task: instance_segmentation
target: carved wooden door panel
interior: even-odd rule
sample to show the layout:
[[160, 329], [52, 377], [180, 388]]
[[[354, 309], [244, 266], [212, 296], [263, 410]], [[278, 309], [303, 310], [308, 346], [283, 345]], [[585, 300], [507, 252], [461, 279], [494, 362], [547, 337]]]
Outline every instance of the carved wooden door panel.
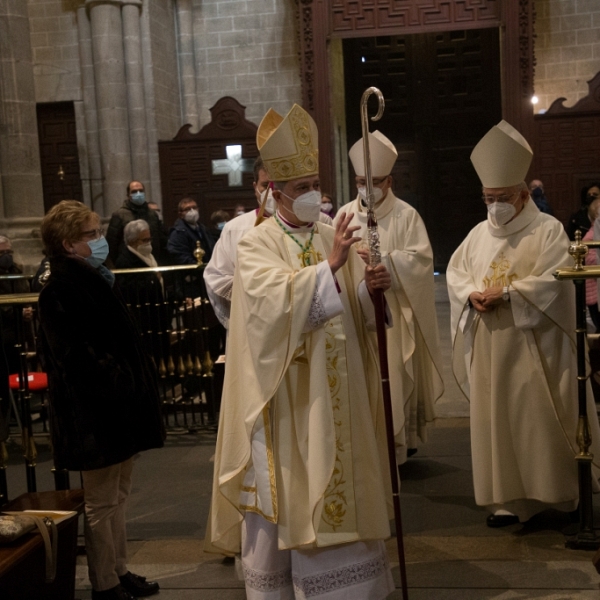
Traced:
[[386, 107], [382, 120], [372, 125], [371, 130], [378, 129], [393, 141], [400, 153], [393, 172], [395, 194], [415, 206], [424, 220], [434, 249], [436, 269], [444, 269], [452, 253], [473, 226], [485, 218], [479, 181], [469, 159], [472, 149], [485, 132], [501, 119], [501, 107], [498, 29], [485, 29], [344, 40], [347, 130], [348, 143], [352, 144], [361, 137], [359, 107], [361, 93], [372, 84], [379, 87], [384, 94]]
[[37, 104], [37, 116], [44, 204], [44, 208], [46, 212], [53, 206], [64, 199], [83, 200], [82, 188], [79, 167], [75, 115], [73, 102], [58, 102]]
[[189, 196], [195, 199], [198, 204], [201, 222], [210, 227], [210, 216], [214, 211], [222, 209], [230, 212], [233, 217], [233, 207], [242, 203], [247, 210], [255, 208], [256, 204], [253, 188], [253, 165], [258, 153], [255, 141], [257, 126], [245, 119], [245, 107], [239, 104], [233, 97], [223, 97], [211, 109], [212, 120], [196, 134], [189, 133], [189, 125], [183, 126], [172, 141], [159, 141], [159, 156], [162, 188], [163, 208], [165, 222], [169, 227], [177, 218], [177, 205], [182, 198]]

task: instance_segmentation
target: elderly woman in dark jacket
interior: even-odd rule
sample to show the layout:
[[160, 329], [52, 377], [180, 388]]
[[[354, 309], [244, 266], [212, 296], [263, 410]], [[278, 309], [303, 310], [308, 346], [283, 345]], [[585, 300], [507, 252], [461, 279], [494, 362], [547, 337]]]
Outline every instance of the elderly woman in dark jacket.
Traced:
[[[166, 332], [169, 326], [168, 310], [164, 305], [164, 283], [161, 274], [157, 272], [143, 272], [135, 273], [117, 274], [117, 283], [128, 305], [136, 309], [132, 311], [146, 348], [151, 348], [155, 362], [158, 366], [161, 358], [166, 361], [168, 338]], [[150, 227], [147, 222], [141, 219], [128, 223], [124, 229], [124, 236], [125, 244], [116, 260], [115, 265], [117, 269], [127, 269], [154, 268], [158, 266], [152, 252]]]
[[108, 248], [100, 229], [100, 218], [79, 201], [62, 201], [48, 212], [41, 225], [42, 237], [51, 268], [51, 275], [39, 298], [42, 350], [49, 378], [51, 433], [56, 467], [82, 471], [85, 503], [84, 532], [93, 600], [124, 600], [157, 593], [159, 585], [127, 571], [126, 556], [125, 505], [131, 489], [132, 456], [143, 450], [161, 447], [165, 436], [154, 368], [145, 353], [134, 324], [123, 301], [113, 288], [114, 276], [103, 264]]

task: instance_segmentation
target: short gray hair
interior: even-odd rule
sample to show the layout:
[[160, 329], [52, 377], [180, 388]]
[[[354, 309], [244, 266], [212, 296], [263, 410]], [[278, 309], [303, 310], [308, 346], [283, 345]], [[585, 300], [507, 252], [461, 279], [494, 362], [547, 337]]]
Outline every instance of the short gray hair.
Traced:
[[3, 235], [0, 235], [0, 244], [8, 243], [9, 244], [10, 244], [12, 248], [12, 244], [11, 240], [7, 237]]
[[125, 226], [124, 231], [124, 239], [126, 244], [129, 245], [137, 240], [142, 232], [150, 229], [149, 225], [146, 221], [142, 219], [138, 219], [130, 222]]

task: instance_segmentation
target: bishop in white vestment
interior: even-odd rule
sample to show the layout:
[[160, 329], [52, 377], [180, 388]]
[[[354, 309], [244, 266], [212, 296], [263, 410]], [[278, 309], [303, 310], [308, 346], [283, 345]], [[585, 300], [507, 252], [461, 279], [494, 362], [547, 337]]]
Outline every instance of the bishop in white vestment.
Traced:
[[[576, 366], [574, 289], [571, 283], [558, 281], [552, 276], [556, 269], [573, 264], [567, 253], [569, 241], [561, 224], [554, 217], [540, 212], [530, 197], [524, 179], [533, 154], [524, 138], [504, 120], [481, 139], [471, 158], [483, 185], [484, 200], [488, 207], [488, 219], [475, 227], [452, 256], [447, 271], [454, 349], [454, 369], [458, 381], [471, 402], [471, 436], [475, 501], [490, 510], [487, 526], [498, 527], [526, 520], [547, 507], [572, 512], [578, 505], [577, 447], [576, 434], [578, 416]], [[590, 392], [588, 404], [595, 462], [599, 456], [600, 429]]]
[[[276, 204], [272, 194], [268, 175], [264, 167], [262, 160], [259, 156], [254, 165], [254, 190], [259, 207], [236, 217], [226, 223], [212, 253], [211, 258], [204, 271], [204, 278], [208, 296], [217, 317], [226, 330], [229, 326], [229, 318], [231, 307], [231, 298], [234, 274], [237, 262], [237, 245], [244, 235], [263, 220], [272, 216], [275, 212]], [[331, 224], [331, 217], [322, 213], [318, 216], [320, 222]]]
[[[375, 209], [383, 261], [392, 277], [392, 288], [384, 294], [395, 325], [387, 330], [388, 356], [397, 460], [400, 465], [406, 461], [408, 451], [416, 452], [418, 437], [423, 442], [427, 442], [427, 425], [436, 418], [434, 404], [441, 396], [444, 390], [434, 294], [433, 253], [423, 221], [415, 209], [395, 196], [391, 189], [392, 181], [391, 172], [398, 155], [392, 142], [378, 131], [369, 134], [371, 166], [376, 203]], [[342, 207], [334, 221], [335, 224], [346, 214], [354, 214], [353, 224], [360, 225], [359, 235], [362, 239], [359, 249], [368, 263], [366, 194], [363, 143], [362, 138], [352, 146], [349, 155], [354, 168], [359, 195], [354, 201]]]
[[247, 597], [251, 600], [265, 599], [326, 598], [332, 600], [351, 598], [385, 599], [393, 588], [383, 540], [389, 536], [390, 485], [384, 469], [386, 453], [384, 424], [376, 356], [367, 329], [375, 323], [369, 290], [389, 288], [391, 278], [383, 265], [369, 271], [353, 249], [353, 228], [346, 219], [335, 228], [318, 222], [320, 207], [316, 124], [308, 114], [296, 104], [284, 119], [271, 109], [258, 129], [257, 142], [271, 179], [275, 182], [276, 215], [245, 234], [239, 243], [232, 293], [227, 362], [217, 444], [209, 539], [213, 549], [232, 553], [241, 551]]

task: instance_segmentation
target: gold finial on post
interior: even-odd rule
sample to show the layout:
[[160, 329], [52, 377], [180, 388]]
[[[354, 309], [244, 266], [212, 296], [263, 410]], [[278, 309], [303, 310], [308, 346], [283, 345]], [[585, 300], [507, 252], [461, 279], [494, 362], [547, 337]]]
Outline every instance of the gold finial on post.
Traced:
[[196, 258], [198, 265], [202, 265], [203, 263], [203, 258], [206, 252], [202, 249], [200, 241], [196, 241], [196, 247], [193, 253], [195, 258]]
[[575, 263], [574, 270], [578, 271], [583, 270], [583, 264], [584, 258], [588, 252], [588, 248], [586, 244], [582, 243], [582, 238], [581, 231], [577, 230], [575, 233], [575, 241], [569, 245], [568, 251], [570, 255], [574, 259]]
[[44, 260], [44, 271], [39, 275], [38, 280], [42, 287], [46, 284], [51, 274], [51, 271], [50, 264], [49, 260]]

